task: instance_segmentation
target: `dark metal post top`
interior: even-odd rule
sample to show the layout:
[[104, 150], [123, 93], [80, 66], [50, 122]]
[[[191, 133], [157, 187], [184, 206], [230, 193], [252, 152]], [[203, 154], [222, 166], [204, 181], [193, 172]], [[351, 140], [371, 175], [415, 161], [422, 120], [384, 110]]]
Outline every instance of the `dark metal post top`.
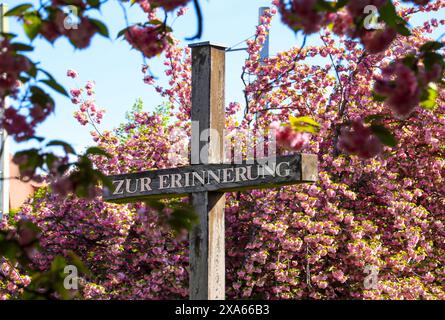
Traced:
[[228, 48], [227, 46], [217, 43], [208, 41], [204, 42], [200, 42], [191, 44], [188, 45], [189, 48], [203, 47], [208, 46], [217, 48], [222, 49], [224, 50]]

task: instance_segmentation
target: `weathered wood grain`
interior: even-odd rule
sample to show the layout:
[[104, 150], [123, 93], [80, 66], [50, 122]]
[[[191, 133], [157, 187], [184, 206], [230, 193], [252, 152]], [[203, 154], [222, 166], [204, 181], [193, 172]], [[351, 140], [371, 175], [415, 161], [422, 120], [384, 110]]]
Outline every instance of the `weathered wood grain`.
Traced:
[[[192, 141], [199, 142], [191, 149], [191, 163], [208, 165], [209, 163], [218, 164], [223, 162], [223, 134], [225, 123], [225, 47], [204, 43], [192, 45], [192, 109], [191, 113], [192, 127]], [[225, 236], [224, 217], [225, 197], [224, 193], [205, 190], [209, 192], [192, 193], [192, 203], [195, 211], [199, 217], [200, 223], [192, 229], [189, 236], [190, 245], [190, 259], [189, 300], [225, 300]], [[199, 155], [198, 159], [193, 157]], [[199, 147], [196, 151], [195, 146]]]

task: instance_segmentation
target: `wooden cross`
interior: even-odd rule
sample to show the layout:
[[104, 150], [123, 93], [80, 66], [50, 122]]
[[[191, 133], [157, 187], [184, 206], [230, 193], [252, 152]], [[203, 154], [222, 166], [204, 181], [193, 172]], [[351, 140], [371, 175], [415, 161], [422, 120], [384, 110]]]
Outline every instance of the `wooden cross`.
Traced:
[[[119, 175], [109, 177], [116, 189], [103, 195], [105, 200], [117, 203], [125, 203], [149, 199], [179, 197], [191, 195], [191, 201], [195, 211], [199, 218], [199, 222], [190, 233], [190, 262], [189, 299], [194, 300], [223, 300], [225, 296], [225, 231], [224, 222], [225, 192], [282, 186], [317, 181], [317, 156], [305, 154], [277, 157], [272, 163], [256, 160], [239, 164], [223, 164], [223, 139], [225, 103], [224, 91], [225, 83], [225, 47], [206, 42], [190, 45], [192, 52], [192, 100], [191, 121], [200, 125], [192, 125], [192, 143], [191, 154], [193, 166]], [[202, 139], [202, 132], [207, 131]]]

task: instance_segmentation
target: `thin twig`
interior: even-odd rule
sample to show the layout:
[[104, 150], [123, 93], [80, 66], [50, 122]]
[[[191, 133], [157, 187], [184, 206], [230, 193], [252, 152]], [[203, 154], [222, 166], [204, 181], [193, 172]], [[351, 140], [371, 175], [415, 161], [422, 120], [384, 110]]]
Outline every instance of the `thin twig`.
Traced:
[[188, 38], [186, 38], [187, 41], [191, 41], [194, 40], [199, 39], [202, 37], [203, 29], [203, 17], [201, 9], [199, 2], [199, 0], [193, 0], [194, 5], [197, 17], [198, 25], [198, 29], [196, 35], [192, 37]]

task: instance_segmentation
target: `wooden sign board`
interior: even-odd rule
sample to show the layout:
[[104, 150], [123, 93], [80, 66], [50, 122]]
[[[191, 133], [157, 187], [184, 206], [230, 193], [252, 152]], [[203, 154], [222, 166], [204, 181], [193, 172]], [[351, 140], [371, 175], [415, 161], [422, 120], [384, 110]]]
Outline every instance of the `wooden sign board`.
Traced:
[[104, 199], [110, 202], [123, 203], [160, 198], [182, 197], [192, 193], [217, 191], [222, 192], [276, 187], [300, 183], [317, 181], [317, 155], [301, 154], [282, 156], [273, 160], [253, 161], [240, 164], [220, 164], [196, 165], [185, 167], [142, 172], [118, 175], [109, 177], [116, 189], [108, 191], [104, 194]]

